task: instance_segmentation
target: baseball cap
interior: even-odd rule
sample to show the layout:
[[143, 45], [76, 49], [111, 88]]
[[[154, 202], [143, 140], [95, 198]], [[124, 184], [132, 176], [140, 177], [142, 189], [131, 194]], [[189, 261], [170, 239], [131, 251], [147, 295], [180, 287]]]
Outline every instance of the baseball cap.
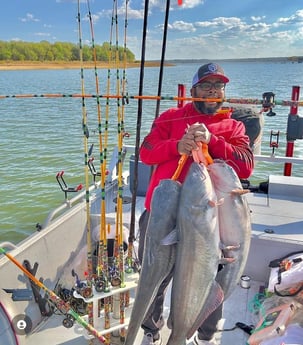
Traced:
[[192, 86], [193, 86], [210, 76], [215, 76], [220, 78], [224, 83], [228, 83], [230, 81], [229, 80], [225, 75], [224, 71], [221, 66], [215, 63], [208, 63], [206, 64], [201, 66], [195, 74], [192, 81]]

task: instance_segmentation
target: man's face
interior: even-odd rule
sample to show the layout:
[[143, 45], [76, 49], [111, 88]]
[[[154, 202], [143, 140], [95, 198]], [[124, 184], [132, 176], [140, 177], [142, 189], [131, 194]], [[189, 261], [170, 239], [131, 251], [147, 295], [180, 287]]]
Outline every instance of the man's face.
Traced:
[[[225, 95], [225, 83], [219, 78], [215, 76], [210, 76], [192, 87], [191, 92], [192, 97], [203, 98], [218, 98], [222, 99]], [[193, 101], [194, 105], [197, 110], [202, 113], [208, 114], [212, 114], [216, 113], [219, 108], [221, 107], [223, 102], [216, 102], [208, 101], [210, 102], [198, 101]]]

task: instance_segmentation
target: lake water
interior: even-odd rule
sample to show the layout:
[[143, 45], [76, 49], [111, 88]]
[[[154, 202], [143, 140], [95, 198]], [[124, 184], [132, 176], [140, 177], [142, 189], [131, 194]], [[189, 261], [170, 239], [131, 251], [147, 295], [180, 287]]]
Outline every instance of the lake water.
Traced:
[[[72, 94], [81, 93], [81, 79], [80, 70], [71, 70], [0, 71], [0, 95], [6, 95], [10, 97], [0, 99], [0, 112], [1, 116], [0, 139], [1, 160], [0, 171], [0, 196], [1, 200], [0, 217], [0, 242], [7, 240], [16, 243], [34, 231], [36, 223], [43, 223], [49, 211], [64, 202], [64, 195], [60, 190], [55, 178], [58, 172], [64, 170], [68, 185], [75, 186], [84, 181], [84, 152], [82, 122], [82, 99], [69, 97], [59, 98], [33, 97], [25, 98], [13, 98], [12, 95], [29, 94]], [[293, 85], [303, 85], [303, 64], [293, 63], [247, 62], [224, 62], [222, 65], [230, 79], [226, 93], [227, 98], [254, 98], [261, 99], [263, 92], [270, 91], [274, 92], [277, 100], [290, 100]], [[196, 63], [186, 63], [168, 67], [164, 70], [162, 96], [177, 96], [177, 83], [186, 84], [188, 97], [192, 76], [200, 65]], [[265, 154], [271, 152], [269, 145], [270, 130], [280, 131], [280, 145], [276, 152], [277, 155], [285, 155], [285, 133], [289, 107], [276, 106], [274, 110], [278, 114], [274, 117], [265, 117], [262, 151]], [[137, 101], [131, 98], [128, 104], [124, 106], [125, 129], [131, 136], [125, 139], [125, 144], [135, 144]], [[89, 144], [98, 144], [98, 127], [96, 99], [86, 99], [85, 106], [90, 136], [88, 140]], [[148, 131], [155, 114], [156, 104], [155, 100], [143, 100], [141, 140]], [[146, 68], [144, 76], [144, 95], [157, 95], [159, 68]], [[130, 95], [137, 95], [139, 86], [139, 68], [126, 70], [127, 90]], [[109, 132], [111, 145], [115, 144], [117, 136], [117, 108], [115, 100], [111, 100]], [[96, 78], [93, 70], [84, 70], [84, 87], [86, 93], [96, 93]], [[106, 95], [107, 70], [98, 70], [99, 92]], [[257, 165], [255, 172], [256, 178], [263, 179], [267, 173], [261, 165]], [[162, 100], [160, 111], [172, 106], [177, 106], [175, 101]], [[296, 141], [295, 156], [302, 157], [302, 142]], [[111, 74], [111, 85], [115, 88], [117, 78], [114, 70]], [[105, 99], [101, 99], [101, 113], [103, 118], [105, 113]], [[303, 176], [302, 171], [294, 171], [297, 175]]]

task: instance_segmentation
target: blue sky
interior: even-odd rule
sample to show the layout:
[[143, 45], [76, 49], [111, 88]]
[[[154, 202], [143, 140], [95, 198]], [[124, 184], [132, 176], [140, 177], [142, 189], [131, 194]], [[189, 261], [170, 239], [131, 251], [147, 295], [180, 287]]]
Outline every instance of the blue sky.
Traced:
[[[171, 9], [169, 17], [169, 29], [167, 38], [166, 59], [213, 59], [290, 56], [297, 55], [303, 56], [303, 0], [183, 0], [183, 6], [178, 6], [178, 0], [171, 0]], [[6, 0], [2, 7], [0, 15], [0, 39], [5, 41], [18, 40], [36, 42], [43, 40], [51, 42], [61, 41], [77, 43], [79, 39], [77, 19], [77, 0]], [[148, 31], [146, 53], [146, 59], [150, 60], [161, 59], [162, 37], [166, 0], [149, 0]], [[140, 59], [144, 8], [144, 0], [128, 0], [127, 5], [128, 20], [126, 46]], [[92, 12], [95, 43], [100, 44], [110, 40], [111, 21], [113, 5], [113, 0], [90, 0], [89, 5]], [[119, 36], [113, 35], [113, 42], [118, 41], [119, 45], [124, 46], [125, 0], [116, 0], [118, 16], [118, 26]], [[81, 0], [80, 9], [81, 14], [82, 40], [86, 43], [91, 43], [91, 36], [87, 13], [87, 1]], [[115, 26], [113, 32], [117, 32]]]

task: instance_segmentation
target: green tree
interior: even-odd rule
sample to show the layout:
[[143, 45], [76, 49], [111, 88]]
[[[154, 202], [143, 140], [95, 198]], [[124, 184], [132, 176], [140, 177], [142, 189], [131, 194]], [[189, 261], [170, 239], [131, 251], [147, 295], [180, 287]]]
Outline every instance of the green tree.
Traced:
[[[34, 42], [14, 41], [6, 42], [8, 41], [0, 41], [0, 61], [47, 61], [79, 61], [80, 57], [79, 45], [67, 42], [60, 42], [50, 43], [47, 41]], [[125, 49], [122, 47], [112, 47], [108, 42], [104, 42], [102, 45], [95, 45], [96, 55], [98, 61], [103, 61], [116, 60], [123, 61], [125, 57], [128, 62], [133, 62], [135, 58], [134, 54], [129, 49]], [[93, 61], [93, 51], [92, 47], [88, 45], [84, 45], [82, 48], [82, 55], [83, 61]]]

